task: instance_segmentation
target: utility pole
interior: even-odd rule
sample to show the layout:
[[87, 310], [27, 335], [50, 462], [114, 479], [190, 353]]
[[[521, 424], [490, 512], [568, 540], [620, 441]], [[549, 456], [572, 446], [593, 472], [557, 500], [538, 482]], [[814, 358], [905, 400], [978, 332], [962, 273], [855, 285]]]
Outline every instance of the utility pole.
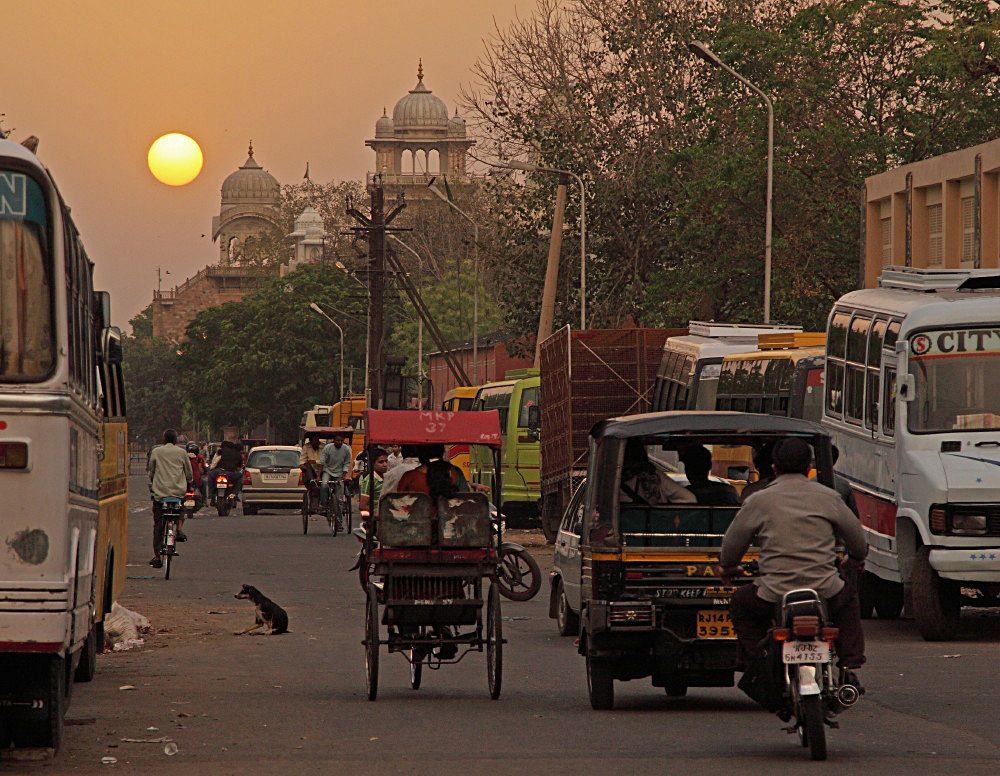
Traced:
[[387, 228], [406, 205], [400, 192], [396, 206], [388, 215], [384, 211], [384, 191], [381, 174], [374, 174], [368, 186], [370, 197], [370, 215], [366, 216], [355, 208], [349, 207], [347, 212], [361, 225], [351, 229], [356, 235], [365, 234], [368, 242], [368, 265], [367, 269], [369, 313], [367, 359], [367, 386], [366, 407], [380, 409], [384, 400], [385, 359], [383, 346], [385, 330], [384, 307], [386, 280], [386, 232], [410, 231], [409, 229]]
[[559, 175], [554, 215], [547, 263], [536, 343], [534, 366], [539, 368], [541, 343], [552, 334], [554, 311], [561, 247], [568, 178], [567, 174], [563, 173]]

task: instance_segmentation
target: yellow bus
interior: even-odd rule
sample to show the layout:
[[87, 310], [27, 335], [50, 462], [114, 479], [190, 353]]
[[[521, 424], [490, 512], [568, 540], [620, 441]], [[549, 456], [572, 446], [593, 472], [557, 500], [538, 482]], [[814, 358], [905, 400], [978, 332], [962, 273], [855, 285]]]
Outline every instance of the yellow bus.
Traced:
[[[447, 392], [440, 408], [444, 411], [471, 411], [479, 388], [479, 386], [461, 386]], [[469, 445], [452, 445], [447, 452], [446, 457], [451, 463], [461, 469], [467, 480], [471, 480], [471, 469]]]

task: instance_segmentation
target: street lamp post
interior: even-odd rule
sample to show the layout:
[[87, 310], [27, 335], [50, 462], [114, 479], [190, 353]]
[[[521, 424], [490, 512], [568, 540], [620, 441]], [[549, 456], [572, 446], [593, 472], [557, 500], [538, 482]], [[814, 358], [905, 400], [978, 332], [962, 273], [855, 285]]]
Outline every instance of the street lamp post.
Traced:
[[314, 312], [318, 314], [327, 320], [335, 326], [339, 332], [340, 336], [340, 395], [339, 400], [343, 401], [344, 395], [344, 332], [341, 326], [322, 310], [320, 306], [316, 303], [310, 303], [309, 308]]
[[581, 199], [580, 216], [580, 330], [586, 329], [586, 265], [587, 261], [586, 244], [586, 195], [585, 184], [580, 176], [572, 172], [565, 170], [537, 166], [523, 161], [513, 160], [497, 166], [528, 172], [543, 172], [553, 174], [567, 175], [575, 179], [579, 186]]
[[478, 303], [479, 269], [479, 227], [476, 221], [447, 197], [441, 190], [434, 186], [432, 181], [427, 187], [433, 194], [447, 204], [466, 219], [472, 226], [474, 230], [474, 274], [473, 309], [473, 383], [478, 385]]
[[[423, 381], [424, 377], [423, 356], [423, 318], [418, 312], [418, 333], [417, 337], [418, 359], [418, 402], [421, 409], [423, 408]], [[388, 237], [418, 258], [418, 284], [422, 293], [423, 260], [422, 255], [395, 235], [390, 233]]]
[[768, 112], [766, 217], [765, 230], [765, 265], [763, 313], [764, 323], [770, 323], [771, 269], [772, 232], [773, 155], [774, 114], [772, 100], [766, 93], [726, 64], [704, 43], [699, 41], [693, 41], [687, 45], [692, 53], [707, 62], [726, 71], [757, 95], [764, 101]]

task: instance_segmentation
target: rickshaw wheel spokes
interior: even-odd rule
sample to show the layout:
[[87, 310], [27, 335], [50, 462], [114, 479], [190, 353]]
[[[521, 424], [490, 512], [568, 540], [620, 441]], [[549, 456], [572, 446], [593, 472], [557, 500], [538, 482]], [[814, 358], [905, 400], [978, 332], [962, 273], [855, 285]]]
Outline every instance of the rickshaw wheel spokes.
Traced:
[[366, 671], [368, 700], [373, 701], [377, 698], [378, 682], [379, 641], [378, 601], [374, 584], [369, 582], [367, 593], [366, 624], [365, 636], [366, 646]]
[[502, 680], [502, 622], [499, 591], [499, 587], [496, 582], [492, 582], [489, 589], [486, 615], [487, 667], [488, 681], [491, 699], [495, 700], [500, 697]]

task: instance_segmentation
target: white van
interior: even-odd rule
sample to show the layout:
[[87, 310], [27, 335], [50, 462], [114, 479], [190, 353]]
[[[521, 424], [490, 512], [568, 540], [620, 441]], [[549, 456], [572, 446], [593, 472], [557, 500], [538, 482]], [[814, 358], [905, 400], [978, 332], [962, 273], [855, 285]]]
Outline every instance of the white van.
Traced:
[[876, 608], [880, 616], [897, 617], [905, 599], [922, 635], [929, 640], [952, 639], [956, 633], [961, 606], [998, 605], [1000, 585], [1000, 270], [936, 270], [888, 267], [876, 288], [849, 293], [836, 302], [828, 320], [824, 420], [841, 452], [837, 471], [850, 481], [871, 549], [862, 588], [862, 609]]

